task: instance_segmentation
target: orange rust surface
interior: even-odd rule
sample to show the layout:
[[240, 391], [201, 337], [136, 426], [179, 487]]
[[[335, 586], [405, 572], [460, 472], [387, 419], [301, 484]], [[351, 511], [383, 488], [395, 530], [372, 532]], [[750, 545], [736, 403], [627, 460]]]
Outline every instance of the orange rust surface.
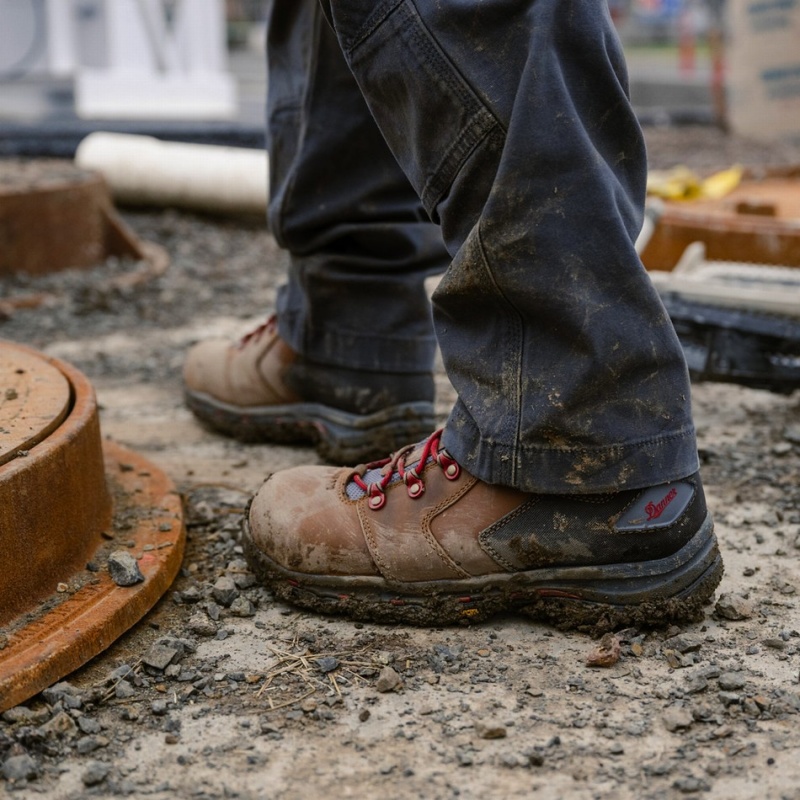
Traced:
[[[64, 591], [47, 597], [34, 612], [20, 616], [6, 628], [5, 646], [0, 652], [0, 712], [22, 702], [89, 661], [145, 615], [171, 585], [181, 566], [185, 537], [180, 498], [168, 477], [144, 458], [112, 442], [104, 442], [106, 476], [115, 498], [114, 521], [108, 531], [115, 539], [98, 545], [90, 555], [98, 571], [79, 570], [69, 578]], [[106, 565], [107, 552], [124, 546], [137, 560], [145, 581], [129, 587], [118, 587], [110, 578]]]
[[145, 256], [138, 240], [115, 212], [110, 194], [103, 178], [98, 174], [75, 170], [73, 174], [66, 174], [62, 165], [50, 180], [44, 175], [26, 185], [24, 173], [9, 185], [0, 185], [0, 275], [17, 273], [44, 274], [68, 268], [85, 268], [99, 265], [110, 255], [128, 256], [142, 260]]
[[94, 391], [85, 377], [69, 365], [10, 342], [0, 342], [4, 359], [24, 365], [39, 358], [44, 373], [48, 365], [63, 376], [70, 388], [71, 399], [68, 413], [63, 421], [38, 443], [0, 466], [0, 549], [2, 553], [3, 579], [0, 583], [0, 625], [6, 625], [17, 615], [33, 607], [85, 564], [111, 522], [111, 498], [106, 486], [99, 423]]
[[[0, 464], [0, 547], [4, 577], [0, 583], [0, 711], [16, 705], [88, 661], [141, 618], [168, 588], [180, 568], [185, 538], [180, 499], [171, 481], [150, 462], [112, 442], [102, 443], [94, 391], [85, 377], [75, 368], [23, 346], [0, 340], [0, 379], [5, 398], [0, 406], [0, 427], [10, 431], [1, 451], [6, 462]], [[124, 547], [136, 557], [145, 581], [130, 587], [117, 587], [106, 570], [109, 552]]]
[[71, 402], [71, 391], [69, 383], [62, 372], [42, 358], [15, 347], [0, 349], [0, 466], [16, 457], [20, 451], [26, 451], [45, 438], [66, 418]]
[[708, 260], [748, 262], [800, 267], [800, 175], [789, 169], [785, 175], [774, 174], [761, 178], [752, 177], [743, 181], [732, 193], [719, 200], [700, 200], [668, 203], [653, 235], [642, 254], [642, 260], [647, 269], [672, 270], [687, 247], [695, 241], [705, 242]]
[[83, 174], [72, 181], [38, 186], [28, 189], [17, 188], [0, 190], [0, 274], [18, 272], [41, 274], [68, 267], [86, 267], [97, 264], [105, 259], [105, 225], [101, 209], [111, 202], [104, 182], [98, 176]]

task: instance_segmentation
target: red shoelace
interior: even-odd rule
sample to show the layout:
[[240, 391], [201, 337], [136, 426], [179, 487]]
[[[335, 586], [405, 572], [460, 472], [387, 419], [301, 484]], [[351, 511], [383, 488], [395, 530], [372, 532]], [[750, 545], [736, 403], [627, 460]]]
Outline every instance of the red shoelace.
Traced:
[[[448, 480], [455, 480], [459, 477], [461, 469], [457, 462], [443, 449], [438, 448], [443, 430], [439, 428], [424, 442], [419, 458], [413, 467], [406, 468], [406, 460], [420, 445], [412, 444], [400, 449], [389, 457], [366, 465], [364, 473], [353, 475], [353, 482], [368, 495], [368, 505], [373, 511], [382, 508], [386, 501], [385, 489], [393, 480], [396, 473], [405, 484], [410, 498], [415, 499], [424, 494], [425, 486], [420, 474], [430, 459], [438, 464]], [[372, 469], [381, 469], [381, 480], [367, 484], [362, 476]]]
[[251, 331], [242, 336], [237, 345], [238, 349], [242, 349], [247, 346], [250, 342], [257, 343], [265, 332], [273, 333], [277, 326], [277, 314], [272, 314], [267, 320], [259, 325]]

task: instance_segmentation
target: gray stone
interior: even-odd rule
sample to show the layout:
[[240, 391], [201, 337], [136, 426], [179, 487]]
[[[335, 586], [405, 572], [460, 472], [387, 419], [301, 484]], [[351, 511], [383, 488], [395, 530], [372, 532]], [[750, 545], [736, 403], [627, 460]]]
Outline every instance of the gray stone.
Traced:
[[233, 600], [230, 606], [230, 610], [232, 615], [243, 618], [247, 617], [251, 617], [255, 615], [255, 609], [252, 603], [245, 597], [239, 596]]
[[97, 785], [103, 782], [109, 774], [111, 768], [109, 764], [99, 761], [91, 761], [82, 775], [81, 779], [84, 785], [88, 787]]
[[709, 791], [711, 787], [708, 783], [701, 779], [694, 776], [689, 776], [677, 779], [673, 783], [673, 788], [684, 794], [691, 794]]
[[164, 670], [179, 654], [179, 649], [160, 643], [154, 643], [142, 657], [142, 662], [146, 665], [158, 670]]
[[162, 699], [156, 699], [151, 704], [151, 711], [154, 715], [159, 716], [164, 716], [167, 712], [167, 702]]
[[38, 768], [36, 762], [28, 754], [12, 755], [4, 761], [2, 767], [2, 773], [5, 779], [10, 782], [14, 782], [26, 780], [34, 780], [38, 775]]
[[197, 612], [191, 616], [187, 623], [188, 630], [199, 636], [208, 637], [214, 636], [217, 632], [217, 626], [204, 612]]
[[30, 709], [24, 706], [17, 706], [5, 711], [2, 715], [2, 720], [10, 725], [23, 724], [30, 724], [33, 722], [34, 714]]
[[745, 678], [741, 673], [733, 672], [727, 672], [719, 675], [719, 686], [721, 690], [729, 692], [738, 690], [744, 688], [746, 682]]
[[666, 710], [663, 716], [664, 727], [671, 732], [675, 732], [682, 729], [688, 729], [694, 722], [694, 718], [689, 709], [681, 707], [673, 707]]
[[376, 683], [376, 688], [378, 692], [385, 693], [395, 691], [402, 686], [402, 680], [399, 674], [390, 666], [386, 666], [381, 670]]
[[689, 694], [696, 694], [705, 691], [708, 687], [708, 682], [706, 678], [701, 675], [691, 675], [686, 681], [684, 688], [685, 692]]
[[132, 697], [136, 694], [136, 691], [132, 685], [125, 680], [121, 680], [116, 686], [115, 691], [115, 695], [117, 699], [126, 699]]
[[100, 732], [101, 726], [99, 722], [90, 717], [84, 715], [84, 716], [79, 717], [77, 721], [78, 727], [83, 734], [96, 734]]
[[49, 721], [41, 726], [39, 730], [47, 736], [64, 738], [74, 736], [77, 732], [77, 725], [69, 714], [65, 710], [57, 714]]
[[748, 599], [740, 595], [733, 593], [724, 593], [720, 595], [715, 607], [716, 613], [722, 618], [734, 621], [738, 621], [748, 619], [753, 616], [753, 606]]
[[257, 582], [256, 577], [251, 574], [238, 574], [233, 576], [233, 579], [237, 587], [242, 590], [252, 588]]
[[191, 604], [199, 602], [202, 598], [202, 594], [198, 588], [193, 586], [179, 593], [183, 603]]
[[67, 682], [63, 681], [42, 690], [42, 696], [48, 704], [53, 705], [60, 701], [64, 702], [70, 699], [77, 702], [76, 706], [74, 702], [71, 704], [65, 703], [68, 707], [79, 708], [82, 703], [79, 696], [80, 691]]
[[215, 583], [212, 589], [212, 596], [216, 602], [225, 607], [229, 607], [239, 595], [239, 591], [236, 586], [234, 580], [228, 576], [221, 576]]
[[680, 634], [667, 639], [663, 644], [664, 648], [671, 649], [683, 654], [689, 652], [694, 652], [700, 650], [703, 642], [700, 638], [689, 634]]
[[316, 662], [320, 670], [324, 673], [331, 672], [339, 667], [339, 662], [337, 658], [330, 656], [319, 658]]
[[134, 585], [145, 580], [141, 572], [138, 563], [130, 552], [123, 550], [116, 550], [111, 553], [108, 558], [108, 570], [113, 581], [119, 586], [125, 587]]
[[103, 737], [89, 736], [84, 736], [76, 742], [75, 746], [78, 753], [82, 755], [86, 755], [107, 744], [107, 740], [104, 740]]
[[120, 719], [127, 721], [137, 721], [140, 717], [140, 713], [137, 707], [126, 707], [121, 710], [120, 715]]

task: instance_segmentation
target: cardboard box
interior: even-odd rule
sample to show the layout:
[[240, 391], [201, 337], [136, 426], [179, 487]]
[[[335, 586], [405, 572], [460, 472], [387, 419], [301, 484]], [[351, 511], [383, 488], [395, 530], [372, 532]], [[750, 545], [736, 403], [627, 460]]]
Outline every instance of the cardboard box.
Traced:
[[729, 125], [733, 132], [763, 141], [786, 141], [800, 145], [800, 0], [728, 0], [729, 31], [727, 95]]

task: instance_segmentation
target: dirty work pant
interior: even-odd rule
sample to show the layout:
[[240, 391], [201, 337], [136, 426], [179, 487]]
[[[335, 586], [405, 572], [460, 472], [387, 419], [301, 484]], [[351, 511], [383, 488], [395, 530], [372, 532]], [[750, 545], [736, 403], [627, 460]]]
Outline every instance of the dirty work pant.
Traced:
[[[451, 262], [433, 298], [433, 323], [447, 372], [459, 396], [443, 436], [447, 449], [466, 469], [485, 481], [545, 493], [590, 493], [642, 487], [688, 475], [698, 469], [687, 372], [674, 330], [632, 245], [640, 227], [646, 171], [642, 137], [628, 100], [624, 59], [604, 1], [581, 0], [321, 0], [333, 34], [312, 0], [275, 0], [269, 27], [269, 139], [273, 168], [270, 220], [278, 241], [292, 253], [288, 283], [279, 296], [279, 330], [292, 346], [318, 362], [401, 372], [428, 368], [433, 345], [422, 295], [422, 276], [443, 264], [440, 243], [415, 198], [438, 228]], [[375, 123], [365, 116], [360, 90]], [[403, 172], [394, 169], [383, 141]]]

